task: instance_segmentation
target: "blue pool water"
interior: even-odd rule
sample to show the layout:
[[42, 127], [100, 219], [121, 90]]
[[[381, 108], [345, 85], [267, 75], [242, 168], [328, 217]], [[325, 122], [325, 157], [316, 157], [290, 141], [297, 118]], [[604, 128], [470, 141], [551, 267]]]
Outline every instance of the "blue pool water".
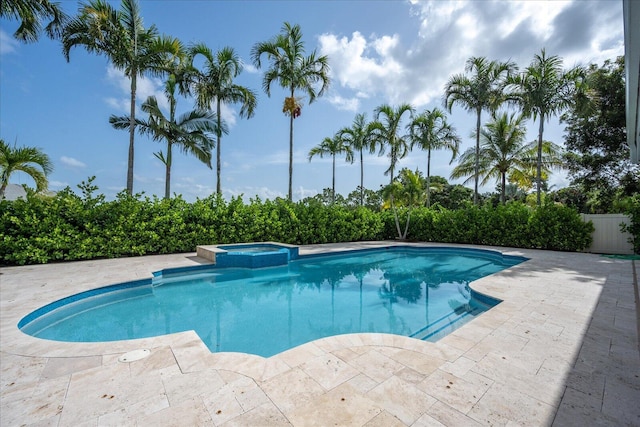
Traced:
[[499, 302], [487, 296], [470, 291], [467, 283], [522, 262], [526, 258], [503, 256], [499, 252], [464, 249], [392, 247], [384, 249], [340, 253], [336, 255], [303, 256], [282, 266], [255, 269], [243, 268], [202, 268], [160, 275], [152, 280], [142, 280], [97, 289], [50, 304], [26, 316], [18, 325], [23, 332], [44, 339], [77, 342], [110, 341], [149, 337], [194, 329], [212, 352], [229, 351], [251, 353], [267, 357], [312, 340], [344, 333], [371, 332], [398, 334], [428, 340], [438, 339]]

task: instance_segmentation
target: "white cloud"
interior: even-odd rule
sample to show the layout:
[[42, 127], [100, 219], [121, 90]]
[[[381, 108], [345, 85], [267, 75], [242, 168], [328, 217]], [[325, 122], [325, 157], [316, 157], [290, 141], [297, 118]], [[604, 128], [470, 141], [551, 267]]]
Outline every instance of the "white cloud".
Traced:
[[86, 168], [86, 164], [74, 158], [65, 156], [62, 156], [60, 160], [65, 165], [74, 168]]
[[0, 30], [0, 55], [3, 55], [15, 52], [19, 44], [13, 37], [1, 29]]
[[328, 102], [333, 105], [339, 110], [346, 111], [355, 112], [359, 111], [360, 106], [360, 102], [358, 98], [347, 98], [337, 95], [328, 97]]
[[[107, 68], [107, 81], [117, 87], [120, 93], [121, 97], [114, 97], [106, 98], [105, 101], [111, 107], [127, 114], [130, 112], [130, 103], [131, 83], [129, 78], [125, 76], [122, 70], [117, 69], [110, 64]], [[168, 109], [168, 103], [164, 94], [163, 83], [159, 78], [152, 78], [138, 77], [136, 84], [136, 97], [138, 108], [137, 115], [139, 112], [139, 106], [150, 96], [156, 96], [159, 106], [164, 109]]]
[[412, 18], [417, 20], [419, 29], [416, 35], [383, 34], [366, 37], [356, 30], [350, 37], [327, 33], [319, 36], [320, 52], [330, 57], [332, 78], [336, 84], [332, 89], [333, 97], [330, 102], [338, 108], [344, 108], [343, 99], [381, 96], [388, 103], [408, 102], [419, 108], [433, 102], [439, 102], [443, 86], [451, 75], [463, 72], [466, 60], [472, 56], [482, 56], [501, 61], [513, 60], [522, 68], [528, 66], [533, 56], [545, 47], [549, 55], [560, 55], [567, 68], [579, 63], [598, 62], [623, 54], [621, 5], [617, 3], [565, 1], [423, 1], [411, 0]]

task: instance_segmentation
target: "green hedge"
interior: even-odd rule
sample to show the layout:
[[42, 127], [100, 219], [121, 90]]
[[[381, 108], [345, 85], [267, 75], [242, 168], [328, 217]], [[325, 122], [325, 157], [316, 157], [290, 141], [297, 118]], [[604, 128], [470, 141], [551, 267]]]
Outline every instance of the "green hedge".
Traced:
[[[190, 203], [178, 197], [169, 200], [119, 194], [114, 201], [104, 201], [103, 196], [93, 198], [92, 191], [96, 189], [85, 184], [82, 197], [67, 189], [52, 197], [40, 197], [30, 193], [26, 200], [0, 201], [0, 265], [18, 265], [101, 258], [109, 258], [157, 254], [193, 252], [197, 245], [260, 241], [275, 241], [293, 244], [307, 244], [392, 239], [397, 236], [392, 212], [340, 206], [327, 206], [314, 199], [293, 203], [283, 199], [267, 200], [253, 199], [246, 203], [239, 197], [229, 201], [213, 196]], [[416, 241], [494, 245], [572, 251], [580, 250], [590, 246], [592, 223], [584, 224], [574, 210], [550, 204], [534, 210], [518, 202], [504, 206], [468, 207], [456, 210], [419, 208], [412, 211], [409, 239]]]
[[[549, 203], [537, 208], [531, 208], [519, 202], [514, 202], [505, 205], [476, 207], [472, 205], [456, 210], [418, 208], [411, 211], [411, 224], [408, 239], [418, 241], [504, 246], [567, 251], [578, 251], [589, 247], [592, 240], [593, 224], [583, 222], [575, 209]], [[384, 214], [385, 220], [385, 238], [394, 238], [396, 234], [393, 216], [390, 211]]]

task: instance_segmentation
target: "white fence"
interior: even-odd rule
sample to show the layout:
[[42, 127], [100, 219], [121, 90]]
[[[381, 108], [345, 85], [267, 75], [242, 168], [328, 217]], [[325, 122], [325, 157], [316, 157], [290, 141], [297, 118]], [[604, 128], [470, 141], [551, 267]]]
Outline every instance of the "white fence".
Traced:
[[593, 241], [590, 247], [586, 250], [587, 252], [609, 254], [633, 254], [633, 246], [628, 240], [632, 236], [627, 232], [623, 233], [620, 229], [620, 224], [624, 222], [628, 225], [630, 224], [630, 219], [627, 215], [621, 214], [581, 214], [582, 218], [585, 222], [592, 221], [595, 229], [592, 235]]

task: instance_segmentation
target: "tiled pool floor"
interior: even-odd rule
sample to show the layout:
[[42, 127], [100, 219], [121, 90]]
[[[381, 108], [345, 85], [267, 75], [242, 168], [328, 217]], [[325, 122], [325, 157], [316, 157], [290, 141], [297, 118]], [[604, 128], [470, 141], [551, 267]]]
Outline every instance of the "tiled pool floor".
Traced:
[[[102, 343], [62, 343], [37, 339], [21, 333], [15, 325], [24, 315], [49, 302], [90, 288], [146, 277], [163, 268], [196, 265], [208, 262], [194, 253], [7, 268], [0, 269], [0, 304], [1, 425], [74, 426], [120, 425], [232, 426], [291, 425], [389, 426], [556, 425], [640, 425], [640, 352], [638, 344], [638, 307], [634, 276], [640, 263], [587, 254], [496, 248], [506, 253], [528, 257], [530, 261], [472, 283], [474, 288], [505, 301], [436, 343], [383, 334], [358, 334], [337, 336], [309, 343], [267, 359], [244, 354], [210, 352], [193, 331], [143, 340]], [[299, 254], [394, 244], [389, 242], [302, 246]], [[129, 363], [117, 361], [124, 352], [144, 348], [152, 351], [150, 357]]]

